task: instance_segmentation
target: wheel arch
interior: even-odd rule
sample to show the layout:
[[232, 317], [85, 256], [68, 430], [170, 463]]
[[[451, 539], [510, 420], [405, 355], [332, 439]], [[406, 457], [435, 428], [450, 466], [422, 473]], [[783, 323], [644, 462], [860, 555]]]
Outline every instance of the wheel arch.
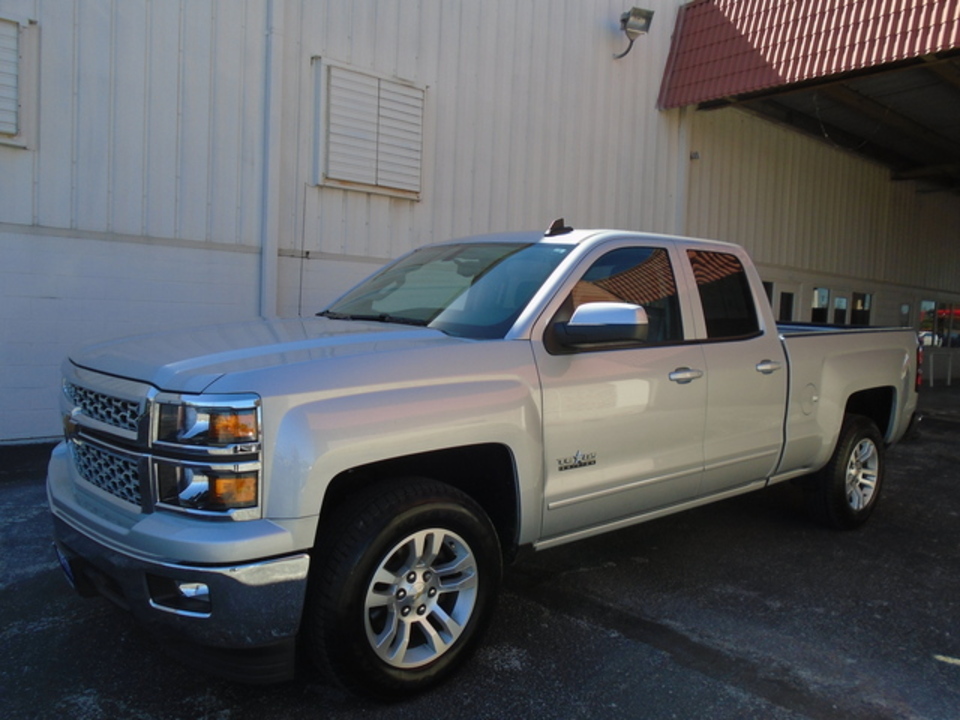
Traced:
[[341, 472], [332, 479], [326, 490], [320, 512], [319, 528], [327, 526], [339, 507], [357, 493], [374, 484], [406, 477], [428, 478], [451, 486], [470, 496], [484, 510], [495, 528], [504, 558], [509, 561], [517, 552], [520, 523], [519, 491], [516, 464], [511, 450], [502, 444], [488, 443], [430, 451], [382, 460], [355, 467]]
[[896, 393], [895, 388], [887, 386], [861, 390], [852, 394], [848, 399], [845, 408], [845, 415], [859, 415], [870, 419], [877, 427], [884, 438], [888, 438], [892, 430], [891, 426], [895, 408]]

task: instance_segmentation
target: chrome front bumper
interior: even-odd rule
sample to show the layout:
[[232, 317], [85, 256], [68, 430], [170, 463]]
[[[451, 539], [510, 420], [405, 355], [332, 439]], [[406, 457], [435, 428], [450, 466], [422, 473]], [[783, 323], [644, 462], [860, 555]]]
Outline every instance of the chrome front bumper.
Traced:
[[142, 625], [160, 636], [185, 661], [229, 678], [250, 682], [275, 682], [292, 678], [295, 664], [295, 643], [306, 593], [309, 555], [301, 554], [233, 567], [195, 567], [146, 562], [109, 549], [54, 516], [54, 538], [58, 556], [70, 583], [82, 596], [102, 595], [130, 612]]
[[[309, 556], [302, 554], [231, 567], [203, 567], [172, 565], [143, 561], [109, 549], [74, 529], [60, 518], [54, 517], [54, 537], [58, 557], [70, 583], [83, 596], [102, 595], [128, 611], [144, 626], [169, 641], [172, 647], [194, 646], [204, 668], [215, 673], [246, 681], [271, 682], [287, 679], [293, 675], [295, 640], [299, 630], [306, 590]], [[247, 651], [247, 663], [238, 651]], [[188, 661], [192, 651], [184, 654]]]

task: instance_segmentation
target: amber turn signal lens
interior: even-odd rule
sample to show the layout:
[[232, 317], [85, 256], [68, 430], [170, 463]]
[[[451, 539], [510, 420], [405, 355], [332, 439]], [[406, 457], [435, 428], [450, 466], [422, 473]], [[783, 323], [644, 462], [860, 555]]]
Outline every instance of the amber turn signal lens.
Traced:
[[216, 444], [227, 444], [256, 441], [257, 437], [257, 419], [256, 414], [253, 410], [247, 411], [232, 410], [225, 412], [212, 411], [210, 415], [210, 440]]
[[214, 476], [213, 481], [211, 504], [224, 509], [252, 507], [257, 504], [257, 474], [244, 475]]

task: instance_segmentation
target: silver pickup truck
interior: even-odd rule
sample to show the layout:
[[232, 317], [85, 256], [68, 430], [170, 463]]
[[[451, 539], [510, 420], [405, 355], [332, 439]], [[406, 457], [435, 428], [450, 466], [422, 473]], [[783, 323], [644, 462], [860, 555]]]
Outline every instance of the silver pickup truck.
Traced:
[[386, 267], [313, 318], [255, 322], [139, 337], [89, 347], [64, 361], [62, 402], [65, 436], [48, 465], [48, 493], [60, 563], [80, 594], [107, 596], [208, 668], [238, 678], [267, 681], [289, 677], [299, 647], [327, 677], [359, 692], [391, 697], [423, 689], [446, 677], [474, 648], [493, 613], [503, 566], [522, 548], [545, 549], [792, 479], [802, 486], [814, 519], [838, 529], [856, 528], [875, 510], [883, 481], [885, 448], [905, 435], [916, 408], [918, 337], [909, 329], [776, 326], [755, 268], [743, 250], [731, 244], [632, 232], [573, 230], [558, 222], [546, 233], [500, 234], [423, 247]]

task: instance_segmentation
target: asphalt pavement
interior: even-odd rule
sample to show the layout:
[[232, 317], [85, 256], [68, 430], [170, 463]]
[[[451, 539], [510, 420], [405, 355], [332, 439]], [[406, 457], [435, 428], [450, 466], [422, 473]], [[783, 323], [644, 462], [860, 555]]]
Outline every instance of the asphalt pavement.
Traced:
[[178, 718], [229, 720], [252, 718], [505, 718], [813, 718], [957, 720], [960, 711], [960, 387], [923, 388], [920, 401], [926, 417], [916, 438], [889, 451], [885, 493], [871, 521], [859, 531], [837, 534], [807, 521], [795, 487], [785, 485], [526, 557], [508, 570], [497, 618], [477, 656], [447, 685], [403, 703], [383, 705], [352, 697], [307, 675], [290, 683], [265, 687], [240, 686], [177, 664], [124, 614], [102, 599], [82, 600], [67, 587], [52, 553], [43, 482], [50, 445], [0, 448], [0, 717], [9, 720], [45, 718], [168, 720]]

